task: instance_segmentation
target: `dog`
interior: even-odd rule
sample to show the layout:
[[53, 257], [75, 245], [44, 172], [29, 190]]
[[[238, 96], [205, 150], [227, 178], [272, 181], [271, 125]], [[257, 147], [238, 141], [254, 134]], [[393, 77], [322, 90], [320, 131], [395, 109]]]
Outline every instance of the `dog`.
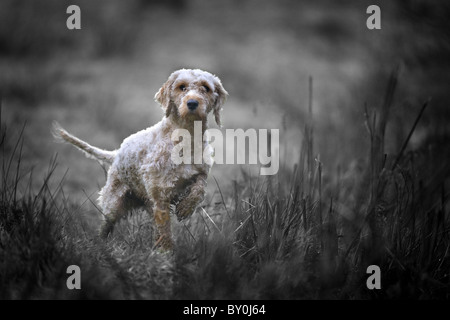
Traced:
[[[156, 229], [155, 246], [167, 250], [173, 250], [173, 241], [171, 233], [170, 210], [171, 205], [175, 205], [175, 213], [179, 220], [189, 217], [204, 199], [207, 185], [207, 179], [212, 163], [203, 162], [200, 164], [174, 163], [171, 158], [172, 151], [179, 141], [172, 141], [173, 130], [186, 129], [193, 136], [195, 121], [202, 121], [202, 136], [208, 128], [208, 114], [213, 113], [218, 126], [221, 127], [221, 112], [228, 95], [219, 78], [208, 72], [197, 69], [182, 69], [172, 73], [167, 80], [155, 95], [155, 99], [162, 107], [164, 114], [162, 120], [153, 126], [132, 135], [125, 139], [117, 150], [108, 151], [92, 146], [69, 133], [54, 121], [52, 133], [57, 140], [70, 143], [82, 151], [89, 157], [110, 165], [105, 186], [100, 190], [99, 203], [104, 215], [104, 222], [100, 229], [100, 236], [105, 239], [113, 230], [115, 223], [132, 209], [144, 208], [149, 214], [153, 214]], [[208, 148], [208, 141], [203, 138], [202, 145], [203, 149]]]

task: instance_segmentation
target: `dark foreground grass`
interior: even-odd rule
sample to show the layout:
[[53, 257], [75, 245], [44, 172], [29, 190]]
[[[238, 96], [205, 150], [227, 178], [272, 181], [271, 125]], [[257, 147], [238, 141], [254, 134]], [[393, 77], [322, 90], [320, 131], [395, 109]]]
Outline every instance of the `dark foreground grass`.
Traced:
[[[400, 298], [423, 299], [448, 299], [450, 294], [450, 279], [448, 187], [450, 148], [445, 139], [431, 136], [422, 148], [408, 152], [408, 141], [430, 102], [424, 102], [398, 154], [386, 154], [384, 146], [386, 129], [397, 81], [397, 72], [392, 72], [383, 105], [375, 110], [366, 109], [366, 124], [368, 132], [368, 158], [359, 165], [333, 174], [320, 160], [313, 143], [314, 130], [312, 117], [305, 129], [300, 157], [292, 169], [283, 168], [277, 176], [266, 178], [252, 177], [243, 171], [243, 180], [235, 182], [233, 190], [221, 190], [219, 180], [215, 187], [221, 199], [220, 203], [206, 204], [187, 222], [173, 224], [177, 250], [172, 255], [152, 250], [152, 221], [147, 215], [136, 212], [129, 217], [127, 223], [120, 225], [112, 238], [105, 242], [97, 240], [95, 228], [82, 219], [78, 208], [65, 195], [62, 181], [54, 191], [48, 186], [57, 161], [52, 159], [47, 177], [38, 191], [30, 188], [32, 175], [21, 168], [22, 135], [12, 141], [4, 127], [0, 130], [2, 156], [0, 202], [0, 299], [44, 299], [51, 298], [74, 299], [297, 299], [389, 299]], [[382, 272], [382, 290], [367, 290], [367, 266], [377, 264]], [[67, 290], [67, 267], [74, 264], [81, 266], [82, 290]]]

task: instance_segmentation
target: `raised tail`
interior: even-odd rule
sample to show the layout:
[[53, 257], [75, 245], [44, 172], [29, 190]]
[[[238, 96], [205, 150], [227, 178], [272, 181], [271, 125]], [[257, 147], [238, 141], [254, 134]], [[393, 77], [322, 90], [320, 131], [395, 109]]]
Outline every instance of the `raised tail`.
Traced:
[[118, 151], [109, 151], [100, 149], [89, 144], [72, 135], [65, 130], [54, 120], [52, 128], [52, 133], [55, 139], [59, 142], [69, 142], [77, 148], [85, 153], [86, 157], [98, 160], [102, 163], [112, 164], [113, 161], [117, 152]]

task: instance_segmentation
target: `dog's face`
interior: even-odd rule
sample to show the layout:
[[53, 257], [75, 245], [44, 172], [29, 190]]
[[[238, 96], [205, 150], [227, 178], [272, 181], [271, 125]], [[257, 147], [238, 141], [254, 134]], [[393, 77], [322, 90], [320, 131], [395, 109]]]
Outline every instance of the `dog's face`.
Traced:
[[172, 73], [167, 81], [159, 90], [155, 96], [156, 101], [160, 103], [165, 111], [166, 117], [172, 116], [175, 119], [180, 118], [188, 121], [205, 120], [210, 111], [214, 112], [216, 123], [221, 126], [220, 112], [228, 94], [223, 87], [219, 78], [207, 72], [200, 70], [182, 69]]

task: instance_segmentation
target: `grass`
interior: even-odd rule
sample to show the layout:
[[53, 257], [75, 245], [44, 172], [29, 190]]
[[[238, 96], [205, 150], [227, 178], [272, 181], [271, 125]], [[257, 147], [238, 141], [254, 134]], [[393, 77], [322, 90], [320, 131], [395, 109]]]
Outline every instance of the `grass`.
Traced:
[[[65, 27], [67, 3], [54, 0], [30, 5], [27, 1], [7, 0], [0, 11], [0, 45], [3, 70], [0, 82], [2, 94], [10, 109], [8, 127], [0, 119], [0, 299], [437, 299], [449, 299], [449, 149], [447, 128], [446, 63], [446, 7], [432, 7], [422, 1], [400, 7], [414, 12], [419, 19], [404, 20], [383, 4], [383, 33], [368, 33], [358, 25], [365, 25], [364, 8], [324, 5], [262, 5], [224, 6], [222, 11], [202, 3], [169, 2], [175, 11], [153, 2], [137, 1], [125, 5], [117, 1], [100, 2], [76, 1], [82, 9], [82, 32], [69, 32]], [[89, 189], [83, 201], [75, 201], [66, 194], [81, 189], [78, 181], [96, 180], [79, 160], [62, 160], [82, 177], [72, 176], [67, 184], [57, 165], [57, 158], [51, 158], [45, 177], [41, 178], [38, 162], [52, 153], [45, 123], [63, 117], [86, 136], [117, 136], [99, 144], [111, 146], [148, 122], [142, 114], [153, 113], [147, 102], [167, 73], [180, 65], [211, 69], [220, 75], [232, 96], [226, 125], [249, 126], [243, 109], [277, 110], [285, 113], [282, 126], [285, 132], [303, 123], [298, 157], [291, 161], [283, 151], [279, 175], [265, 179], [242, 170], [240, 179], [230, 183], [224, 174], [208, 187], [218, 195], [219, 202], [207, 201], [188, 222], [173, 224], [176, 246], [173, 256], [152, 250], [152, 219], [142, 212], [134, 212], [106, 243], [97, 239], [96, 231], [101, 213], [88, 211], [84, 203], [95, 202]], [[379, 107], [373, 107], [383, 93], [377, 72], [384, 76], [384, 66], [403, 58], [410, 73], [403, 89], [398, 83], [398, 70], [393, 71]], [[382, 290], [366, 289], [366, 268], [373, 263], [381, 266]], [[66, 289], [67, 266], [74, 264], [81, 266], [82, 291]], [[299, 106], [299, 98], [310, 94], [306, 113]], [[416, 104], [424, 92], [432, 94], [435, 100]], [[354, 79], [361, 79], [360, 93], [351, 91]], [[428, 133], [426, 139], [412, 141], [418, 130]], [[310, 77], [308, 86], [301, 75], [313, 72], [318, 85]], [[358, 98], [368, 100], [371, 107], [359, 108]], [[124, 113], [132, 113], [130, 124], [122, 123]], [[366, 124], [367, 137], [360, 137], [359, 128]], [[287, 151], [298, 138], [285, 140]], [[319, 13], [324, 16], [316, 21], [305, 19]], [[263, 126], [251, 117], [252, 125]], [[345, 95], [358, 97], [351, 99], [338, 98]], [[196, 34], [198, 41], [184, 34]], [[331, 29], [321, 21], [331, 21]], [[97, 125], [83, 126], [88, 120]], [[21, 123], [26, 114], [28, 125]], [[329, 119], [319, 113], [325, 110]], [[36, 164], [36, 171], [27, 168]]]
[[[111, 240], [104, 242], [97, 238], [95, 225], [83, 218], [82, 205], [73, 203], [64, 193], [64, 176], [59, 183], [50, 184], [57, 162], [56, 158], [51, 160], [46, 178], [37, 190], [32, 187], [32, 172], [21, 167], [21, 153], [27, 145], [23, 138], [24, 126], [14, 139], [3, 125], [1, 129], [0, 252], [0, 299], [324, 299], [449, 299], [450, 240], [449, 233], [448, 179], [450, 172], [448, 143], [436, 139], [420, 148], [409, 150], [408, 143], [430, 102], [424, 103], [396, 155], [385, 152], [386, 128], [393, 108], [399, 72], [394, 69], [388, 82], [384, 100], [380, 108], [365, 109], [367, 136], [367, 157], [359, 166], [333, 172], [322, 162], [314, 144], [315, 137], [312, 107], [313, 82], [310, 78], [309, 122], [305, 125], [300, 155], [296, 163], [287, 163], [276, 177], [253, 177], [243, 169], [241, 181], [235, 181], [232, 188], [225, 190], [221, 188], [222, 181], [215, 181], [220, 203], [205, 203], [188, 222], [173, 224], [176, 246], [173, 255], [152, 250], [152, 219], [141, 212], [134, 212], [126, 223], [120, 224]], [[73, 264], [80, 265], [82, 272], [82, 291], [69, 291], [65, 286], [67, 277], [66, 268]], [[382, 290], [368, 290], [366, 286], [366, 268], [373, 264], [380, 266], [382, 274]]]

